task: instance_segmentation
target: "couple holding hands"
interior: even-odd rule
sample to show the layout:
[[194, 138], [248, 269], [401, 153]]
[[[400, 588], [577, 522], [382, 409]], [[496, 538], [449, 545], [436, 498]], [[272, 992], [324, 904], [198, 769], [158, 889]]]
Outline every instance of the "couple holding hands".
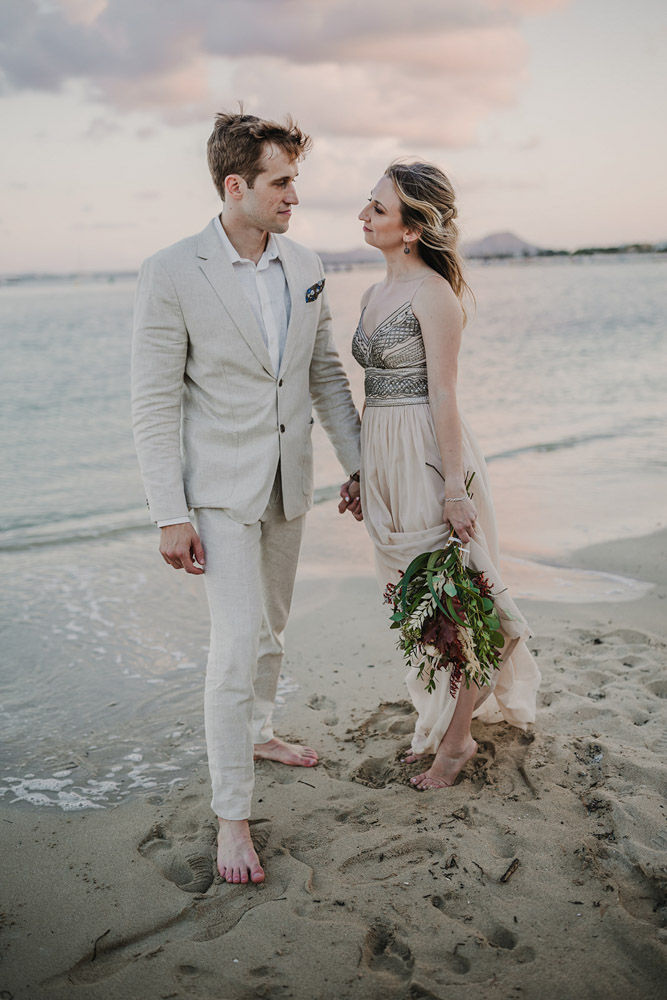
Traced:
[[[285, 237], [297, 198], [294, 181], [311, 141], [290, 119], [283, 125], [241, 113], [218, 115], [208, 143], [208, 164], [223, 210], [201, 232], [155, 254], [141, 266], [136, 300], [132, 376], [134, 435], [151, 517], [159, 526], [161, 556], [172, 567], [204, 575], [211, 620], [211, 637], [205, 684], [205, 727], [215, 813], [219, 821], [217, 870], [228, 883], [260, 883], [265, 877], [249, 830], [255, 759], [270, 759], [288, 766], [317, 766], [316, 750], [285, 742], [274, 734], [271, 722], [306, 510], [312, 505], [312, 406], [348, 476], [341, 490], [340, 510], [364, 520], [374, 543], [380, 584], [395, 583], [416, 554], [441, 547], [452, 529], [469, 551], [469, 560], [501, 592], [495, 524], [483, 455], [456, 406], [457, 359], [465, 317], [461, 299], [467, 290], [458, 253], [454, 193], [445, 175], [431, 163], [391, 163], [359, 215], [367, 244], [383, 251], [387, 276], [363, 295], [353, 354], [365, 370], [365, 406], [360, 421], [335, 346], [322, 266], [316, 254]], [[493, 689], [461, 686], [455, 697], [444, 682], [430, 695], [412, 667], [406, 680], [418, 717], [408, 762], [434, 753], [432, 765], [411, 781], [419, 789], [448, 787], [477, 748], [469, 728], [473, 714], [523, 727], [534, 719], [539, 672], [524, 643], [529, 627], [504, 592], [506, 642]], [[467, 494], [466, 481], [475, 472], [474, 502]]]

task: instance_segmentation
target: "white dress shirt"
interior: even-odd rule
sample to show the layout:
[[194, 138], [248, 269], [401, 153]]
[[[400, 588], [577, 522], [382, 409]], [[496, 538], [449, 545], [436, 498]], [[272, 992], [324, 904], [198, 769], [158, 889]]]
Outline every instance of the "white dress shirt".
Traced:
[[[234, 272], [248, 300], [270, 355], [274, 373], [278, 374], [285, 344], [291, 309], [291, 300], [277, 244], [272, 234], [268, 235], [266, 247], [258, 263], [240, 256], [224, 230], [219, 216], [215, 217], [214, 224], [233, 267]], [[159, 527], [188, 522], [189, 518], [181, 517], [157, 522]]]

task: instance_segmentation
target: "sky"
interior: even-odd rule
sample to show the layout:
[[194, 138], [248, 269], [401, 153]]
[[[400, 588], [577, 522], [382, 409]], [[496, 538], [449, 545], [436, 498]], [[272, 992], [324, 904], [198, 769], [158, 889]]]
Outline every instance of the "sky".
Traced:
[[243, 102], [247, 112], [281, 120], [288, 111], [314, 139], [313, 151], [300, 167], [299, 198], [289, 235], [316, 250], [347, 250], [364, 246], [357, 214], [385, 167], [395, 156], [425, 157], [443, 168], [455, 184], [464, 239], [476, 239], [493, 232], [510, 231], [539, 246], [558, 248], [667, 240], [667, 200], [665, 193], [667, 82], [667, 4], [662, 0], [215, 0], [0, 0], [0, 273], [131, 270], [154, 251], [202, 228], [221, 207], [206, 167], [205, 147], [215, 113]]

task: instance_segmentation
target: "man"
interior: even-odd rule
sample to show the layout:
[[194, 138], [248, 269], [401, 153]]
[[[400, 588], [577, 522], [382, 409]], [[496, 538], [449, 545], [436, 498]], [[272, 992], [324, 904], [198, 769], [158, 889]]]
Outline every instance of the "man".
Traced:
[[[351, 508], [358, 496], [359, 421], [333, 340], [321, 261], [315, 254], [284, 237], [297, 199], [294, 182], [311, 140], [289, 118], [285, 126], [243, 114], [219, 114], [208, 142], [208, 165], [224, 206], [203, 231], [153, 255], [140, 268], [133, 345], [133, 409], [135, 440], [151, 515], [160, 528], [160, 554], [171, 567], [204, 576], [211, 617], [211, 639], [205, 686], [205, 724], [214, 809], [219, 820], [218, 869], [226, 882], [263, 882], [265, 875], [253, 846], [248, 823], [254, 779], [253, 759], [266, 758], [293, 766], [316, 766], [317, 754], [309, 747], [287, 744], [274, 735], [271, 721], [305, 513], [312, 503], [312, 403], [350, 479], [347, 484]], [[188, 517], [193, 509], [197, 531]]]

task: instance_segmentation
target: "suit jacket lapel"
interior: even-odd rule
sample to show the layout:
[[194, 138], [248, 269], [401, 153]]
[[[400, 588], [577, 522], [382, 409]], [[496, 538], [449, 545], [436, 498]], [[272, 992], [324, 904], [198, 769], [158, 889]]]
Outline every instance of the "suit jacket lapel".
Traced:
[[255, 355], [258, 361], [271, 376], [275, 376], [269, 353], [251, 307], [234, 273], [232, 264], [221, 242], [213, 222], [199, 235], [198, 246], [198, 254], [201, 268], [239, 332]]
[[306, 314], [305, 289], [302, 272], [289, 244], [281, 240], [279, 236], [275, 237], [279, 248], [280, 255], [290, 294], [290, 317], [279, 375], [285, 371], [289, 363], [299, 339], [301, 327]]

